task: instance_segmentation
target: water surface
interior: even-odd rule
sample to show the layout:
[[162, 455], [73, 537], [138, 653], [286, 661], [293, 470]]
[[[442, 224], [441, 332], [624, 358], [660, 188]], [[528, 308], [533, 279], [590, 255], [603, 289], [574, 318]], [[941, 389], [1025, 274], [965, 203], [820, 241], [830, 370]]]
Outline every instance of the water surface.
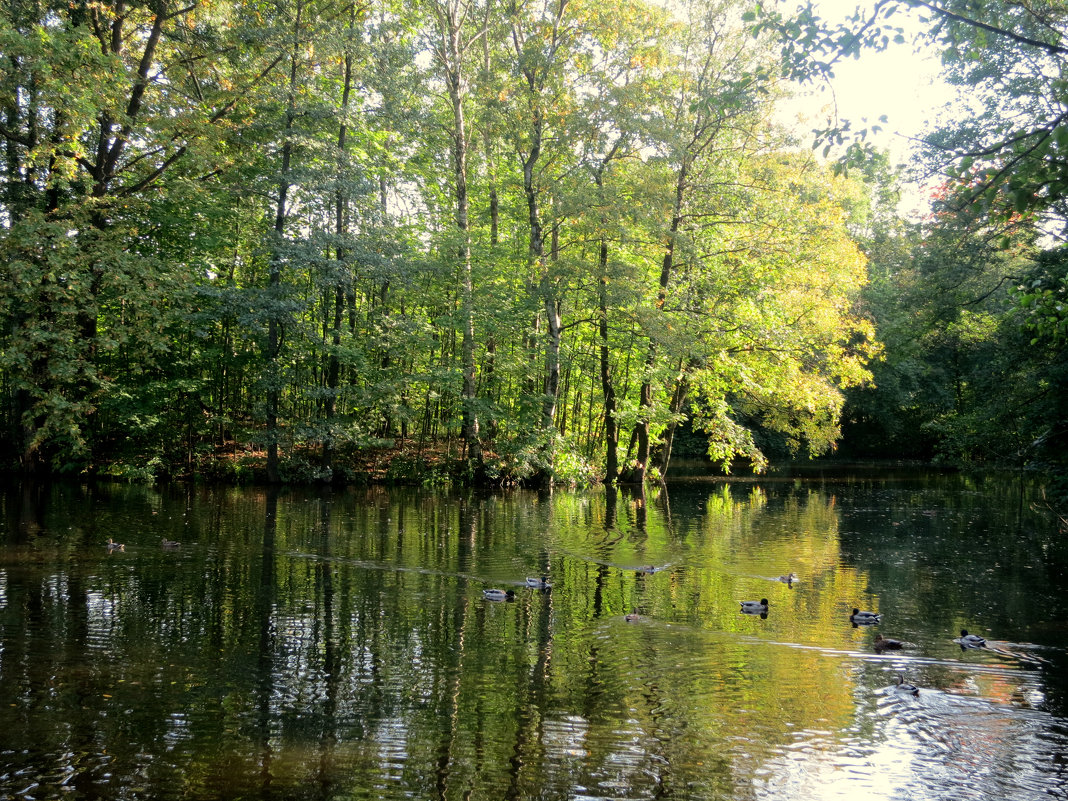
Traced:
[[[387, 489], [323, 492], [107, 486], [8, 489], [0, 496], [0, 796], [4, 798], [299, 799], [763, 799], [787, 793], [803, 799], [1023, 799], [1068, 797], [1067, 545], [1033, 488], [1014, 477], [973, 478], [907, 471], [815, 470], [731, 483], [694, 476], [642, 497], [623, 492], [462, 494]], [[995, 640], [990, 648], [963, 650], [954, 640], [962, 627]], [[850, 625], [853, 606], [883, 614], [878, 626]], [[872, 647], [877, 633], [905, 641], [906, 648], [879, 653]], [[739, 601], [765, 599], [767, 616], [741, 614]], [[511, 603], [483, 600], [486, 588], [514, 589]], [[921, 688], [917, 698], [894, 689], [898, 675]], [[547, 576], [551, 592], [528, 589], [525, 577]], [[109, 537], [126, 547], [109, 553]]]

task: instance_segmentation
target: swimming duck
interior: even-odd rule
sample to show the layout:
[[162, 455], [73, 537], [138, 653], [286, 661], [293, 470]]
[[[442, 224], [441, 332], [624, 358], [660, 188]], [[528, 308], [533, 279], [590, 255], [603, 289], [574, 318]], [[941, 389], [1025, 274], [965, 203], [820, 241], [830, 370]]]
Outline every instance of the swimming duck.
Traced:
[[121, 551], [125, 551], [125, 544], [115, 543], [111, 537], [107, 543], [107, 548], [108, 552]]
[[880, 634], [876, 634], [874, 640], [873, 644], [876, 651], [882, 651], [886, 650], [899, 649], [903, 648], [903, 642], [889, 638], [885, 638]]
[[911, 684], [904, 681], [903, 676], [899, 674], [896, 686], [896, 689], [901, 692], [906, 692], [918, 698], [919, 693], [919, 688]]
[[180, 541], [169, 540], [165, 538], [161, 538], [161, 547], [165, 550], [175, 550], [180, 549], [181, 545]]
[[525, 581], [526, 586], [536, 589], [549, 589], [553, 585], [544, 577], [527, 577]]
[[977, 648], [986, 647], [986, 639], [978, 635], [971, 634], [970, 635], [966, 629], [961, 629], [959, 641], [962, 648]]
[[641, 619], [639, 613], [634, 612], [623, 615], [626, 622], [636, 622]]
[[652, 565], [643, 565], [636, 569], [638, 573], [644, 573], [651, 574], [656, 572], [657, 568]]
[[768, 599], [763, 598], [759, 601], [741, 601], [740, 603], [742, 612], [753, 614], [766, 614], [768, 611]]
[[486, 589], [482, 591], [483, 598], [487, 600], [502, 601], [509, 601], [514, 599], [515, 594], [514, 590], [490, 589]]
[[782, 575], [778, 577], [777, 581], [791, 585], [797, 578], [795, 573], [792, 572], [787, 575]]
[[856, 625], [867, 625], [879, 623], [881, 619], [882, 615], [869, 611], [862, 611], [857, 608], [854, 608], [849, 618], [852, 623]]

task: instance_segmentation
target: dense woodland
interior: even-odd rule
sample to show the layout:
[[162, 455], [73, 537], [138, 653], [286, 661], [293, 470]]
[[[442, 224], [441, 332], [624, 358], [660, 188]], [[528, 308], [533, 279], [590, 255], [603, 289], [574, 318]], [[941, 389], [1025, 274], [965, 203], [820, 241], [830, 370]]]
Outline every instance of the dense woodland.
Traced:
[[[544, 0], [297, 0], [208, 2], [7, 0], [0, 23], [0, 451], [10, 472], [283, 481], [642, 481], [663, 474], [673, 453], [700, 451], [726, 470], [763, 470], [771, 459], [829, 453], [1025, 466], [1064, 473], [1068, 262], [1062, 253], [1068, 171], [1067, 7], [1061, 2], [879, 0], [838, 24], [792, 3]], [[833, 118], [811, 135], [785, 129], [777, 109], [792, 90], [820, 82], [863, 48], [887, 46], [905, 13], [926, 19], [919, 47], [937, 47], [964, 104], [929, 132], [916, 171], [940, 178], [930, 214], [917, 222], [896, 212], [900, 173], [868, 145], [861, 123]]]

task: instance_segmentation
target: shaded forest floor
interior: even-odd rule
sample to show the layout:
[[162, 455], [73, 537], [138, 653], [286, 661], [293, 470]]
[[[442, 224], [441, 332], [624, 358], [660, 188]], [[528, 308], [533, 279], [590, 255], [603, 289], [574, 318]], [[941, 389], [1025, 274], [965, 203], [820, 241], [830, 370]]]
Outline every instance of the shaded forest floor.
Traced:
[[[467, 467], [463, 446], [455, 441], [437, 441], [398, 439], [389, 444], [373, 447], [339, 449], [330, 455], [330, 466], [326, 465], [321, 448], [299, 447], [281, 454], [279, 461], [279, 479], [285, 484], [304, 484], [325, 483], [362, 485], [375, 484], [436, 485], [463, 478]], [[219, 449], [201, 458], [188, 474], [181, 477], [210, 482], [231, 483], [268, 483], [266, 448], [248, 445], [238, 445]]]

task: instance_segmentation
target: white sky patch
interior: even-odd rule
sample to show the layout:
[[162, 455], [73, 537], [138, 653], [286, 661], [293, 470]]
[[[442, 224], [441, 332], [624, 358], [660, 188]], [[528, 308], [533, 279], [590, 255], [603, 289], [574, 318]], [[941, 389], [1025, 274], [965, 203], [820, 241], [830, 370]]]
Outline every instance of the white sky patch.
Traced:
[[[811, 129], [827, 126], [827, 119], [850, 120], [853, 131], [877, 125], [883, 130], [869, 133], [868, 140], [878, 148], [889, 152], [893, 164], [903, 164], [908, 161], [920, 136], [943, 114], [956, 95], [957, 90], [941, 81], [939, 51], [934, 48], [918, 52], [913, 42], [915, 33], [922, 28], [915, 12], [902, 11], [891, 18], [890, 22], [903, 29], [906, 42], [902, 44], [890, 43], [885, 51], [866, 51], [857, 59], [847, 58], [834, 65], [835, 76], [829, 85], [805, 87], [793, 100], [783, 103], [780, 119], [800, 134], [802, 141], [811, 142]], [[823, 18], [830, 22], [844, 21], [857, 7], [856, 0], [821, 0], [817, 5]], [[918, 186], [907, 193], [903, 204], [908, 211], [926, 205], [927, 188]], [[870, 10], [872, 3], [865, 3], [864, 8]], [[879, 121], [885, 115], [886, 123]]]

